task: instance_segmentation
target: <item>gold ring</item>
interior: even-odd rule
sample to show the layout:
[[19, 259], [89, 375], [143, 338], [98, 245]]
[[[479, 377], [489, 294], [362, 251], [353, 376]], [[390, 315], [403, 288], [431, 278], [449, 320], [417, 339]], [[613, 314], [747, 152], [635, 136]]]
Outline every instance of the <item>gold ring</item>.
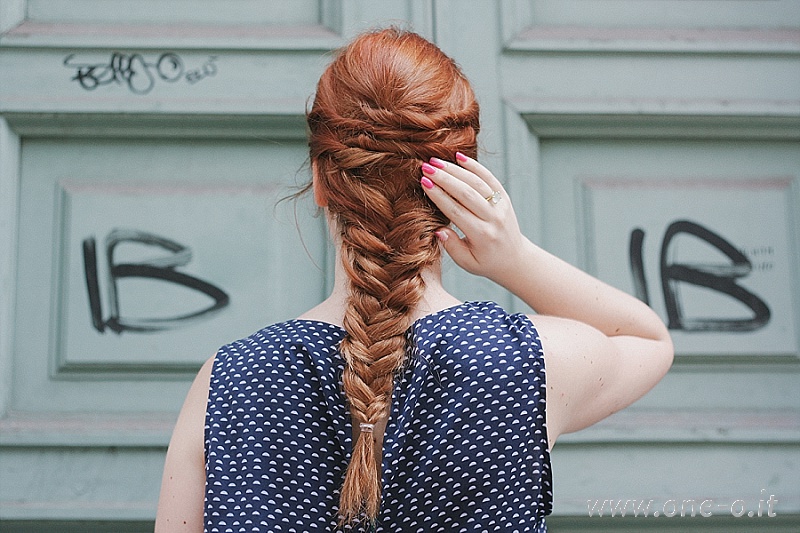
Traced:
[[494, 192], [490, 195], [486, 197], [484, 199], [493, 205], [497, 204], [501, 198], [501, 194], [499, 190]]

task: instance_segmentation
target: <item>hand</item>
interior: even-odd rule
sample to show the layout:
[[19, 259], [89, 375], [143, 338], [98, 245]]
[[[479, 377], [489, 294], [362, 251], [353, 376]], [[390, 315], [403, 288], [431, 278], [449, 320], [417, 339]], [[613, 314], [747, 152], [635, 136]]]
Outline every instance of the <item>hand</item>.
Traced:
[[511, 202], [502, 185], [490, 171], [473, 159], [457, 152], [456, 157], [458, 164], [447, 162], [434, 158], [423, 166], [423, 177], [421, 182], [427, 195], [464, 235], [462, 239], [452, 228], [444, 228], [437, 233], [445, 249], [457, 264], [469, 272], [486, 277], [504, 285], [519, 267], [521, 258], [528, 241], [521, 233]]

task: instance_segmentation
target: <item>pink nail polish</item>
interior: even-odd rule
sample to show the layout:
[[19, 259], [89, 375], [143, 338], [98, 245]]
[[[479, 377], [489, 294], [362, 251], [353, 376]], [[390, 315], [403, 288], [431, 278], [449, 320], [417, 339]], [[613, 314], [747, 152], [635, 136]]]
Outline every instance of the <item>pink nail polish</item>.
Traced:
[[440, 169], [444, 169], [446, 165], [445, 162], [437, 158], [433, 157], [431, 157], [429, 161], [430, 165]]
[[434, 187], [434, 183], [429, 179], [428, 178], [423, 176], [420, 181], [424, 188], [431, 189]]
[[456, 152], [455, 156], [458, 161], [463, 162], [467, 161], [469, 159], [464, 154], [460, 152]]
[[447, 233], [443, 230], [435, 231], [435, 235], [439, 238], [438, 239], [443, 242], [447, 241], [449, 237]]
[[427, 174], [432, 175], [437, 171], [434, 167], [427, 163], [423, 163], [422, 165], [422, 169], [423, 173]]

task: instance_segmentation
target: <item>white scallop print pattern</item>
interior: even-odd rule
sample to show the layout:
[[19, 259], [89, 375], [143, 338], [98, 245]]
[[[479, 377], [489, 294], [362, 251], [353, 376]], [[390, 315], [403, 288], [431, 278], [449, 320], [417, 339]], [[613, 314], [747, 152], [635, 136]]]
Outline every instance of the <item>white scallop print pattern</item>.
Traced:
[[[510, 315], [493, 302], [469, 302], [423, 317], [410, 327], [408, 363], [395, 381], [392, 412], [384, 440], [382, 509], [375, 532], [443, 532], [472, 531], [543, 532], [552, 503], [551, 476], [545, 422], [545, 372], [540, 341], [532, 322], [523, 314]], [[339, 492], [351, 449], [350, 419], [340, 381], [344, 364], [336, 348], [346, 333], [338, 326], [316, 321], [294, 320], [270, 326], [247, 338], [223, 347], [217, 355], [212, 372], [205, 428], [206, 473], [205, 532], [335, 532]]]

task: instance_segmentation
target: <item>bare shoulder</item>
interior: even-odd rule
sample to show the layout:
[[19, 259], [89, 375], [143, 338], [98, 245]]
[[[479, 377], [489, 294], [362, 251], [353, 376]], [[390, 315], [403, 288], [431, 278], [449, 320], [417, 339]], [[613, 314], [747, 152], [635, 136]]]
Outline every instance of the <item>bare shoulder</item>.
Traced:
[[206, 361], [196, 376], [185, 399], [171, 438], [166, 458], [156, 520], [156, 533], [169, 531], [196, 532], [202, 531], [205, 476], [204, 445], [205, 417], [210, 381], [215, 355]]
[[192, 398], [194, 399], [194, 396], [201, 396], [204, 411], [208, 395], [208, 391], [210, 383], [210, 379], [214, 363], [217, 357], [217, 353], [206, 360], [198, 372], [190, 389], [187, 399]]
[[205, 361], [195, 377], [186, 397], [175, 429], [196, 432], [199, 426], [204, 427], [205, 414], [210, 384], [211, 375], [216, 355], [216, 354]]

